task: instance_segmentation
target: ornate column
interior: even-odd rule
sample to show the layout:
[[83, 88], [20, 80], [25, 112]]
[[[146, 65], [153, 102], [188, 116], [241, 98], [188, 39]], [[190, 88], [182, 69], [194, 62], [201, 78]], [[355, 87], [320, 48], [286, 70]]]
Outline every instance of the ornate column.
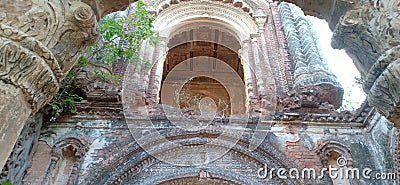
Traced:
[[152, 102], [153, 101], [156, 103], [158, 103], [160, 99], [159, 94], [161, 88], [161, 84], [163, 72], [163, 68], [169, 48], [167, 46], [168, 42], [167, 38], [163, 37], [161, 38], [160, 39], [160, 44], [155, 48], [155, 52], [152, 59], [154, 65], [151, 71], [150, 76], [150, 80], [148, 88], [148, 97], [150, 97]]
[[153, 59], [155, 63], [154, 68], [154, 74], [152, 74], [154, 79], [153, 87], [151, 87], [152, 89], [151, 88], [152, 97], [156, 97], [156, 102], [159, 102], [160, 98], [158, 95], [160, 91], [163, 72], [164, 63], [168, 53], [169, 48], [167, 46], [168, 43], [167, 38], [160, 38], [160, 44], [157, 48], [158, 52], [158, 55], [153, 58], [155, 59]]
[[[276, 96], [277, 90], [276, 83], [271, 65], [274, 58], [270, 58], [271, 52], [267, 49], [269, 48], [268, 44], [273, 44], [271, 43], [267, 44], [266, 33], [268, 29], [272, 22], [267, 20], [272, 19], [269, 14], [271, 10], [270, 11], [269, 7], [265, 9], [258, 9], [255, 14], [254, 17], [258, 27], [258, 36], [254, 40], [253, 44], [256, 67], [257, 72], [256, 75], [258, 86], [258, 92], [260, 104], [260, 109], [259, 110], [263, 113], [264, 117], [273, 115], [275, 110], [276, 104]], [[268, 40], [268, 42], [273, 42], [272, 40]], [[277, 76], [281, 77], [284, 75], [279, 75]]]
[[95, 42], [99, 35], [96, 21], [106, 14], [124, 8], [129, 5], [129, 0], [114, 1], [110, 0], [86, 0], [82, 1], [54, 0], [45, 1], [35, 0], [0, 0], [0, 7], [0, 129], [0, 167], [2, 168], [13, 147], [24, 124], [30, 116], [44, 106], [58, 90], [61, 81], [87, 47]]
[[239, 51], [239, 52], [241, 59], [241, 63], [243, 67], [244, 75], [244, 82], [247, 89], [246, 94], [247, 92], [246, 105], [246, 109], [249, 110], [249, 106], [250, 98], [254, 96], [254, 90], [253, 85], [257, 85], [255, 84], [253, 84], [253, 72], [250, 65], [252, 61], [250, 60], [249, 49], [253, 49], [251, 48], [249, 48], [251, 44], [252, 43], [248, 40], [244, 40], [242, 44], [242, 48]]
[[300, 8], [292, 4], [283, 2], [279, 4], [279, 9], [283, 28], [288, 45], [288, 49], [294, 66], [294, 89], [314, 87], [313, 88], [318, 91], [318, 99], [322, 102], [328, 102], [338, 108], [341, 104], [343, 94], [343, 90], [336, 78], [331, 72], [324, 57], [321, 53], [318, 43], [318, 39], [312, 29], [310, 21], [305, 16]]

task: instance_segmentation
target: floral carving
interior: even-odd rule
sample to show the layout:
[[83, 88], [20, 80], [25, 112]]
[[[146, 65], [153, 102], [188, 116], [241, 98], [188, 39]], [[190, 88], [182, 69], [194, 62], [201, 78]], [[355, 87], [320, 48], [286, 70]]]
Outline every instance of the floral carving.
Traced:
[[[108, 12], [118, 10], [127, 6], [130, 1], [109, 2], [111, 1], [91, 1], [87, 3], [76, 1], [58, 0], [44, 1], [34, 0], [26, 2], [25, 1], [17, 2], [9, 0], [1, 1], [0, 13], [0, 46], [1, 50], [0, 61], [0, 79], [21, 88], [25, 94], [26, 100], [35, 112], [50, 100], [59, 87], [59, 83], [74, 64], [84, 50], [90, 45], [97, 41], [99, 34], [97, 26], [97, 20]], [[13, 5], [16, 3], [21, 3], [21, 5]]]

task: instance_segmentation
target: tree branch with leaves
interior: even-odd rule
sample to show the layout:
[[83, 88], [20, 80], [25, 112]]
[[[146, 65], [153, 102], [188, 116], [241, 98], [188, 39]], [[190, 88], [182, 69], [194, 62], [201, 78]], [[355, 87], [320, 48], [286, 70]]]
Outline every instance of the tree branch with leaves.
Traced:
[[158, 38], [153, 31], [153, 26], [154, 16], [146, 10], [146, 4], [139, 0], [131, 5], [124, 11], [111, 14], [102, 18], [99, 23], [100, 37], [98, 42], [94, 45], [90, 46], [86, 52], [80, 57], [77, 63], [66, 76], [66, 77], [62, 82], [59, 92], [57, 93], [49, 104], [51, 108], [52, 120], [59, 116], [62, 112], [73, 113], [76, 111], [75, 103], [84, 99], [74, 92], [76, 88], [73, 84], [77, 80], [76, 76], [83, 70], [89, 66], [96, 66], [105, 70], [95, 71], [94, 72], [101, 80], [106, 81], [112, 80], [117, 85], [122, 77], [115, 75], [110, 68], [112, 68], [112, 64], [117, 61], [132, 62], [139, 62], [143, 60], [139, 54], [143, 40], [148, 40], [154, 46], [158, 44]]

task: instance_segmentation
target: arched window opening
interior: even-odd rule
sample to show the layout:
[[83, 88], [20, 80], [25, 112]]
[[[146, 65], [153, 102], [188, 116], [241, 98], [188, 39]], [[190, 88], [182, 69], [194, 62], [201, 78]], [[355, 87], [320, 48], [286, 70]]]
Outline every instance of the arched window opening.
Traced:
[[62, 149], [61, 154], [61, 158], [58, 163], [58, 167], [56, 171], [54, 184], [68, 184], [74, 165], [78, 160], [79, 159], [77, 155], [76, 157], [76, 149], [71, 145], [68, 146]]
[[334, 168], [339, 170], [334, 173], [335, 174], [329, 174], [332, 175], [331, 178], [334, 185], [350, 185], [349, 178], [346, 178], [346, 175], [350, 175], [345, 173], [349, 172], [349, 171], [346, 165], [348, 165], [341, 161], [343, 160], [347, 160], [344, 158], [342, 158], [340, 154], [334, 151], [332, 151], [327, 154], [328, 159], [327, 162], [329, 168]]
[[324, 177], [328, 181], [332, 182], [332, 184], [337, 185], [344, 185], [357, 184], [358, 177], [357, 176], [357, 170], [353, 166], [353, 160], [348, 146], [344, 145], [342, 141], [337, 140], [333, 139], [327, 139], [321, 143], [316, 151], [320, 155], [323, 166], [326, 169]]
[[[245, 107], [246, 95], [244, 87], [236, 84], [244, 84], [244, 72], [239, 55], [231, 49], [217, 43], [202, 41], [194, 41], [181, 44], [169, 50], [163, 67], [162, 86], [166, 85], [166, 78], [170, 78], [172, 72], [173, 78], [179, 78], [182, 76], [190, 76], [185, 82], [177, 82], [182, 79], [168, 80], [167, 84], [174, 85], [179, 84], [183, 87], [170, 91], [161, 89], [160, 94], [160, 104], [169, 104], [167, 100], [163, 99], [162, 93], [177, 95], [179, 102], [178, 104], [183, 113], [192, 114], [205, 111], [216, 112], [215, 116], [224, 117], [233, 114], [244, 114], [246, 109]], [[231, 104], [240, 105], [233, 110]], [[234, 98], [229, 92], [234, 92]], [[213, 74], [211, 77], [205, 74]], [[177, 72], [183, 74], [176, 74]]]

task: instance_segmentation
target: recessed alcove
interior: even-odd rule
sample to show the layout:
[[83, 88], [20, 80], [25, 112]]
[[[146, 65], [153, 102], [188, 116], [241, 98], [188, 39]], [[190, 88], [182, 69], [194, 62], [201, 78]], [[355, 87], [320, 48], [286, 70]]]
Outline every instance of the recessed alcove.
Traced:
[[[244, 72], [239, 55], [234, 51], [227, 47], [217, 43], [202, 41], [193, 41], [178, 45], [169, 50], [163, 66], [162, 87], [167, 86], [165, 81], [168, 76], [173, 71], [172, 75], [181, 76], [175, 73], [185, 73], [191, 77], [186, 81], [182, 82], [178, 78], [176, 81], [172, 79], [177, 77], [170, 78], [167, 83], [172, 85], [176, 84], [183, 85], [172, 93], [179, 96], [179, 107], [185, 111], [198, 111], [201, 109], [200, 104], [203, 99], [208, 97], [216, 107], [217, 116], [223, 116], [232, 114], [231, 103], [239, 104], [240, 108], [232, 112], [243, 114], [245, 110], [245, 91], [244, 86], [239, 84], [244, 84]], [[167, 92], [161, 88], [160, 95], [160, 104], [168, 104], [168, 101], [164, 100], [162, 94]], [[240, 97], [238, 101], [232, 99], [229, 93], [235, 92], [235, 97]], [[203, 75], [211, 71], [216, 75], [211, 76]], [[170, 98], [170, 96], [165, 97]]]

